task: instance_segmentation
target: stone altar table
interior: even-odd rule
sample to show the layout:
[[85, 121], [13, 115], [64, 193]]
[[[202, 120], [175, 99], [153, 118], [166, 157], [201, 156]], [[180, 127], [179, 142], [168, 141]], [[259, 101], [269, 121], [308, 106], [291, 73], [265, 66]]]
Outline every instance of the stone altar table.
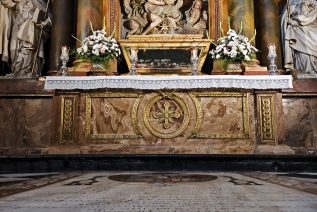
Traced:
[[281, 134], [280, 124], [282, 115], [282, 99], [281, 90], [292, 88], [292, 76], [286, 76], [156, 76], [113, 76], [109, 77], [46, 77], [45, 89], [56, 89], [54, 94], [53, 129], [51, 140], [52, 147], [46, 149], [47, 153], [63, 153], [68, 146], [82, 153], [145, 153], [162, 154], [169, 153], [173, 154], [182, 153], [255, 153], [258, 146], [268, 145], [278, 147], [278, 139]]

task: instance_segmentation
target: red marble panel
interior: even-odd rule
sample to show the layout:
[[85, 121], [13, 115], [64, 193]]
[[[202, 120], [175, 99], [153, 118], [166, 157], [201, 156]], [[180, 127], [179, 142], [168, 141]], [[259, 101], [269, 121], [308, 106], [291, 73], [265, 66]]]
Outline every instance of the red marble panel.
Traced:
[[51, 123], [51, 115], [52, 103], [51, 98], [0, 98], [0, 143], [1, 149], [9, 149], [9, 152], [14, 152], [19, 150], [19, 148], [25, 149], [20, 151], [35, 151], [35, 149], [48, 146], [50, 141]]
[[313, 149], [311, 150], [316, 150], [317, 144], [317, 98], [288, 98], [283, 98], [284, 120], [284, 127], [285, 133], [283, 137], [283, 142], [288, 145], [300, 151], [302, 149], [308, 150]]

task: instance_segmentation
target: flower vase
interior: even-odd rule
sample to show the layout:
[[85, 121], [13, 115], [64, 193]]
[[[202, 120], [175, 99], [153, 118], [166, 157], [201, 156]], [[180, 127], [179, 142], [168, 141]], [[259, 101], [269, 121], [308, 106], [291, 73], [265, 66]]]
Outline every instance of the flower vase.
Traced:
[[242, 63], [240, 62], [230, 62], [226, 64], [224, 68], [226, 72], [226, 74], [241, 74], [243, 72], [242, 67]]
[[73, 67], [68, 69], [70, 70], [67, 72], [72, 76], [87, 76], [91, 66], [91, 62], [90, 60], [78, 59], [73, 62]]
[[107, 63], [95, 62], [91, 62], [90, 73], [90, 75], [95, 76], [100, 76], [111, 75], [111, 71], [109, 71], [109, 64]]
[[224, 67], [224, 62], [225, 64], [224, 60], [214, 60], [213, 63], [213, 69], [211, 74], [214, 75], [222, 75], [226, 74]]

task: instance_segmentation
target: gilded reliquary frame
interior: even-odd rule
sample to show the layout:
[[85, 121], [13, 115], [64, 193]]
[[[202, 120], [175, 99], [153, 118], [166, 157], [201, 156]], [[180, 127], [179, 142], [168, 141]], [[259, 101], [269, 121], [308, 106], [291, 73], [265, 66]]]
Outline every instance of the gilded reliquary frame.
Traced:
[[[187, 36], [183, 34], [179, 35], [161, 35], [157, 36], [156, 34], [146, 35], [138, 34], [140, 35], [134, 35], [124, 36], [124, 28], [125, 21], [123, 18], [126, 11], [124, 7], [124, 2], [127, 0], [107, 0], [105, 6], [104, 5], [106, 20], [106, 25], [108, 33], [114, 32], [114, 37], [119, 40], [120, 44], [121, 44], [124, 56], [129, 68], [131, 68], [131, 49], [137, 48], [138, 52], [138, 57], [142, 57], [142, 55], [157, 55], [157, 51], [167, 52], [172, 51], [168, 54], [176, 57], [180, 55], [186, 56], [187, 63], [190, 61], [190, 51], [197, 47], [198, 54], [199, 58], [198, 65], [199, 72], [201, 69], [204, 61], [208, 53], [209, 47], [212, 40], [216, 40], [220, 37], [221, 33], [220, 27], [222, 23], [227, 23], [228, 11], [227, 0], [202, 0], [207, 7], [205, 10], [208, 11], [207, 18], [208, 16], [206, 33], [203, 37], [191, 34]], [[151, 74], [153, 70], [155, 71], [162, 72], [167, 71], [169, 75], [173, 72], [173, 67], [166, 65], [163, 60], [162, 68], [145, 67], [144, 65], [140, 64], [137, 68], [139, 72], [144, 74], [148, 73]], [[176, 71], [179, 74], [191, 72], [188, 68], [184, 68], [181, 66], [177, 66]], [[187, 6], [198, 0], [183, 0]], [[227, 24], [223, 24], [225, 31]], [[152, 65], [155, 64], [155, 61], [151, 61]], [[171, 73], [167, 70], [172, 70]], [[142, 2], [142, 0], [138, 0], [137, 1]]]

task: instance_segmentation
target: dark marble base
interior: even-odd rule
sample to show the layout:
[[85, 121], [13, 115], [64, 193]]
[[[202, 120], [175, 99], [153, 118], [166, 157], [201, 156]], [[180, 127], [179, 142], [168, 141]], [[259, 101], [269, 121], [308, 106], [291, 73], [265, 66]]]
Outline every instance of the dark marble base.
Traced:
[[215, 155], [169, 155], [106, 155], [54, 155], [22, 156], [0, 156], [0, 173], [13, 172], [45, 172], [68, 171], [80, 171], [95, 170], [112, 171], [116, 170], [123, 171], [178, 171], [182, 170], [197, 171], [256, 171], [283, 172], [281, 171], [313, 172], [317, 172], [317, 156], [291, 155], [293, 156], [281, 155]]

